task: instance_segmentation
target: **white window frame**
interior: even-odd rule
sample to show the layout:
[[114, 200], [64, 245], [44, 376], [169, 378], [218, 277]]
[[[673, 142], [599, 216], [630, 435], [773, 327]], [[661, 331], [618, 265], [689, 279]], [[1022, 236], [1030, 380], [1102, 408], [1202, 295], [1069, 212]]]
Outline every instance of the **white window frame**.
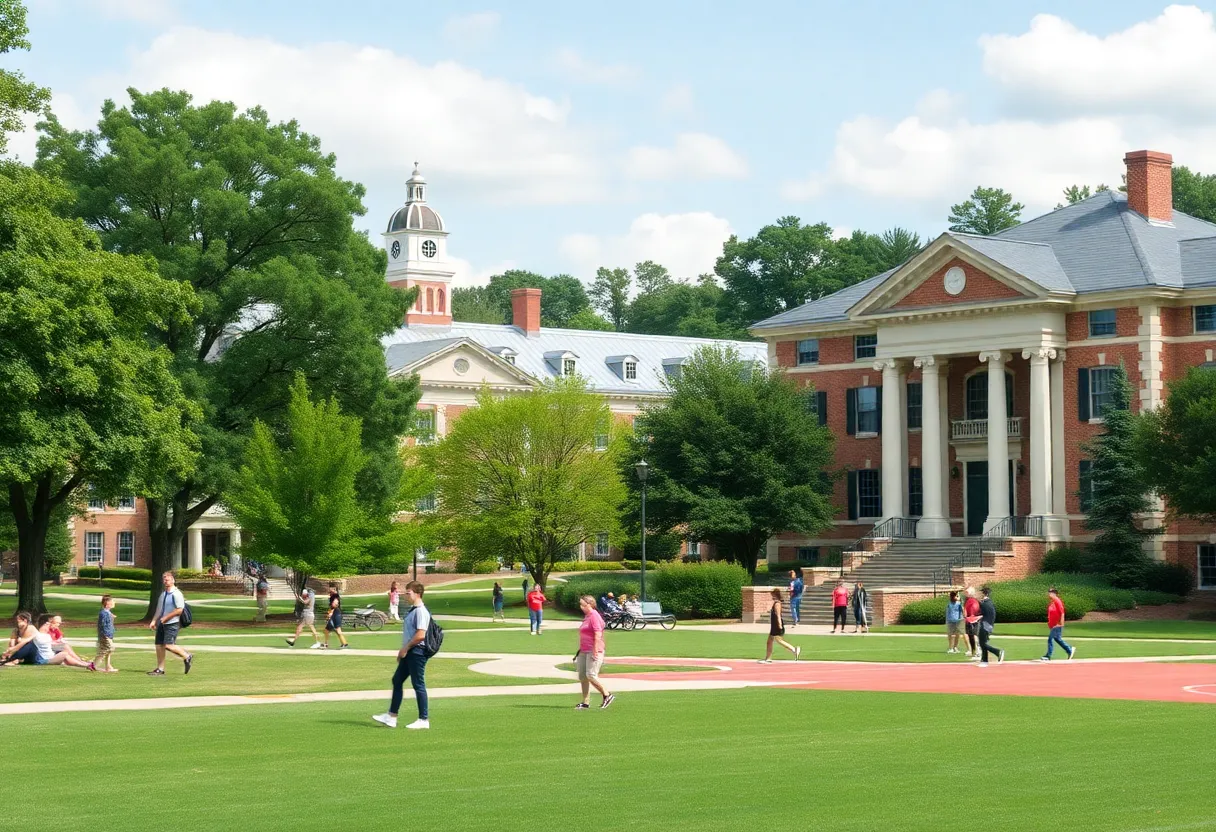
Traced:
[[105, 500], [100, 498], [90, 497], [88, 501], [87, 506], [90, 511], [104, 511], [106, 507]]
[[104, 533], [99, 531], [85, 531], [85, 563], [89, 565], [98, 565], [104, 563]]
[[[819, 364], [820, 351], [819, 338], [808, 338], [796, 341], [796, 362], [797, 366], [810, 366]], [[807, 348], [806, 352], [809, 356], [809, 360], [803, 361], [803, 344], [810, 345], [813, 341], [814, 349]]]
[[596, 433], [594, 440], [594, 451], [606, 451], [609, 445], [609, 434], [605, 432], [606, 433]]
[[117, 509], [121, 511], [135, 511], [135, 501], [136, 499], [134, 495], [127, 495], [129, 496], [120, 497], [117, 503]]
[[623, 367], [623, 376], [625, 380], [637, 380], [637, 362], [629, 361], [625, 361]]
[[609, 558], [610, 552], [609, 536], [607, 532], [602, 532], [597, 534], [594, 546], [594, 556], [597, 558]]
[[[420, 445], [431, 443], [435, 441], [436, 419], [436, 411], [432, 408], [419, 408], [416, 412], [414, 431], [416, 443]], [[424, 427], [424, 418], [429, 424], [429, 429], [424, 432], [420, 432], [420, 428]]]
[[566, 357], [561, 359], [562, 363], [562, 376], [574, 376], [577, 372], [577, 361], [573, 358]]
[[691, 538], [686, 541], [686, 552], [689, 557], [701, 557], [701, 541], [692, 539]]
[[[134, 566], [135, 562], [135, 531], [123, 531], [116, 532], [116, 563], [120, 566]], [[130, 544], [124, 547], [124, 535]]]
[[[856, 403], [856, 436], [863, 437], [872, 437], [878, 435], [881, 426], [880, 421], [880, 412], [878, 403], [879, 387], [872, 385], [857, 388]], [[862, 427], [862, 392], [868, 390], [873, 391], [873, 408], [863, 411], [868, 414], [873, 413], [874, 424], [872, 428], [866, 429]]]
[[[854, 335], [854, 358], [858, 361], [872, 359], [876, 357], [877, 341], [878, 338], [877, 333], [868, 333], [870, 334]], [[858, 342], [863, 338], [874, 338], [873, 343], [863, 345]], [[862, 356], [861, 351], [862, 349], [869, 350], [868, 354]]]
[[[1103, 308], [1105, 309], [1091, 310], [1087, 314], [1088, 338], [1108, 338], [1117, 336], [1117, 310], [1113, 308]], [[1094, 330], [1095, 321], [1093, 317], [1095, 313], [1106, 313], [1108, 312], [1112, 314], [1112, 320], [1108, 322], [1101, 322], [1101, 326], [1111, 326], [1111, 332], [1095, 333]]]
[[[1091, 423], [1101, 423], [1105, 421], [1102, 413], [1105, 408], [1099, 408], [1096, 397], [1098, 393], [1095, 382], [1100, 373], [1105, 379], [1113, 379], [1117, 367], [1108, 366], [1100, 366], [1089, 368], [1089, 399]], [[1109, 388], [1101, 392], [1107, 396], [1112, 392]]]

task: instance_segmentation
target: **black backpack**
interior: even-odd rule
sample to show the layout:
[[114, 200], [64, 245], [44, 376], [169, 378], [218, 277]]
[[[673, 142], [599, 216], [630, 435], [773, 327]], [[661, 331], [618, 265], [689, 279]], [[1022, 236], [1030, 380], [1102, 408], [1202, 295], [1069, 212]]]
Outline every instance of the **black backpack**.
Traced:
[[179, 622], [180, 628], [184, 629], [190, 627], [193, 619], [192, 614], [192, 610], [189, 604], [183, 601], [183, 607], [179, 617]]
[[423, 653], [428, 658], [432, 657], [439, 652], [442, 646], [444, 635], [443, 629], [437, 623], [433, 616], [429, 622], [422, 645]]

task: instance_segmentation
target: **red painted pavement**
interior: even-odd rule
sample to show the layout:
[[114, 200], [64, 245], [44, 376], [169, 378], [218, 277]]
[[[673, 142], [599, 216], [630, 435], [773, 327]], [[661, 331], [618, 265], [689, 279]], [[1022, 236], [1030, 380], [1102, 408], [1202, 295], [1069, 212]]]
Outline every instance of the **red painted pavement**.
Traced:
[[[980, 668], [971, 663], [943, 664], [832, 663], [779, 661], [766, 665], [754, 661], [702, 660], [705, 664], [731, 669], [717, 672], [730, 678], [779, 686], [839, 690], [1026, 696], [1216, 703], [1216, 664], [1143, 662], [1012, 662]], [[633, 679], [704, 680], [716, 674], [710, 671], [619, 674]], [[675, 664], [689, 667], [690, 660], [628, 659], [630, 664]]]

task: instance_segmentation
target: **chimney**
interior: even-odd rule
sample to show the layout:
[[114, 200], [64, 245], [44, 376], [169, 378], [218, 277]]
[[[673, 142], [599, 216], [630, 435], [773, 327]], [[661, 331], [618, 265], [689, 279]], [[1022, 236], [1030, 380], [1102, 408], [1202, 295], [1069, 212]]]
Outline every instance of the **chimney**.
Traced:
[[1168, 223], [1172, 221], [1172, 155], [1165, 153], [1146, 150], [1128, 152], [1124, 159], [1126, 167], [1126, 183], [1128, 207], [1145, 217], [1151, 222]]
[[534, 288], [518, 288], [512, 290], [510, 294], [512, 306], [512, 324], [530, 337], [539, 336], [540, 324], [540, 312], [541, 290]]

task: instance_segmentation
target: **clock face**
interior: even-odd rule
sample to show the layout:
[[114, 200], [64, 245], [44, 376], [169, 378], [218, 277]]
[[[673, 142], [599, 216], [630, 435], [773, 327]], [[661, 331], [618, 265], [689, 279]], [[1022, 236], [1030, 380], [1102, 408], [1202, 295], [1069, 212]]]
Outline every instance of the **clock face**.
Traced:
[[966, 283], [966, 276], [965, 271], [961, 268], [956, 266], [951, 268], [945, 273], [944, 280], [944, 288], [947, 293], [954, 296], [958, 295], [964, 290]]
[[422, 252], [424, 256], [430, 258], [435, 256], [437, 252], [437, 245], [432, 241], [428, 240], [423, 242], [422, 247]]
[[390, 251], [393, 259], [399, 258], [401, 250], [400, 240], [394, 240], [391, 245]]

